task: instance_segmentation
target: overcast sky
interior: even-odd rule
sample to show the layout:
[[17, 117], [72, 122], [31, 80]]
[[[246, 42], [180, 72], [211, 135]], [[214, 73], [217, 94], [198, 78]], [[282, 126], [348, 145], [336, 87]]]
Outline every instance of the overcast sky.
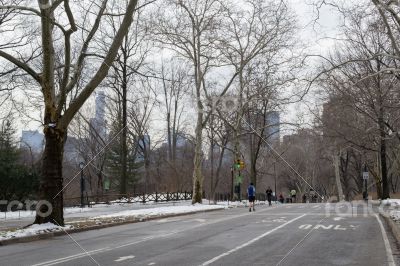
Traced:
[[[289, 0], [291, 5], [297, 13], [299, 25], [302, 29], [300, 33], [301, 37], [307, 44], [311, 46], [310, 49], [314, 53], [326, 53], [333, 44], [334, 42], [328, 38], [333, 37], [337, 34], [337, 30], [339, 23], [338, 15], [333, 8], [323, 7], [320, 10], [320, 17], [316, 21], [317, 14], [314, 6], [307, 4], [312, 0]], [[294, 122], [299, 109], [299, 107], [297, 103], [290, 108], [288, 113], [285, 118]], [[37, 129], [40, 131], [42, 130], [39, 124], [36, 122], [34, 123], [29, 123], [27, 126], [22, 124], [18, 125], [18, 134], [23, 129], [29, 129], [33, 130]], [[304, 106], [300, 108], [306, 112], [308, 112]]]

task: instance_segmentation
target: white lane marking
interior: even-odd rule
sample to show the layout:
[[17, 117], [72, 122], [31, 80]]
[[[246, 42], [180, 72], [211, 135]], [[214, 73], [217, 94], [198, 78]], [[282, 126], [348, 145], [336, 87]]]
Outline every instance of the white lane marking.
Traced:
[[277, 230], [278, 230], [295, 221], [307, 215], [308, 214], [304, 214], [302, 215], [297, 217], [271, 230], [266, 232], [259, 236], [235, 248], [230, 250], [215, 257], [201, 264], [203, 266], [209, 265], [222, 258], [243, 248], [248, 246], [261, 239]]
[[[84, 257], [88, 255], [88, 254], [92, 255], [94, 254], [101, 253], [137, 244], [153, 239], [166, 237], [172, 235], [186, 231], [188, 231], [196, 228], [221, 222], [250, 215], [247, 212], [242, 214], [229, 217], [226, 217], [212, 221], [207, 222], [198, 224], [189, 228], [178, 231], [173, 231], [166, 234], [150, 236], [133, 242], [129, 242], [125, 244], [113, 247], [108, 247], [96, 250], [90, 251], [88, 253], [80, 253], [73, 255], [52, 260], [33, 265], [31, 266], [50, 266], [70, 261]], [[271, 210], [278, 207], [273, 207], [257, 211], [259, 213]]]
[[147, 265], [155, 265], [157, 263], [152, 262]]
[[354, 230], [357, 230], [355, 229], [359, 227], [359, 225], [350, 225], [349, 227]]
[[346, 228], [342, 227], [340, 226], [342, 225], [336, 225], [334, 228], [334, 230], [344, 230], [342, 231], [348, 230]]
[[273, 222], [287, 222], [285, 221], [287, 220], [283, 219], [279, 218], [281, 219], [275, 219], [271, 221]]
[[310, 229], [313, 225], [309, 224], [304, 224], [306, 225], [301, 225], [300, 224], [299, 229], [303, 229], [306, 230]]
[[[326, 225], [318, 224], [314, 226], [314, 228], [312, 224], [304, 224], [299, 226], [299, 229], [307, 230], [313, 227], [313, 229], [318, 229], [331, 230], [329, 229], [335, 230], [337, 230], [344, 231], [348, 229], [346, 227], [342, 227], [342, 225]], [[353, 226], [351, 226], [350, 225], [351, 229], [355, 230], [357, 228]]]
[[388, 260], [388, 266], [394, 266], [397, 264], [395, 264], [391, 248], [386, 232], [384, 227], [378, 215], [376, 213], [375, 216], [379, 224], [381, 231], [385, 247]]
[[31, 265], [34, 266], [49, 266], [57, 264], [66, 262], [72, 260], [80, 258], [85, 257], [89, 254], [92, 255], [107, 251], [112, 249], [108, 248], [105, 248], [89, 251], [86, 253], [85, 252], [77, 254], [70, 256], [48, 261], [42, 263]]
[[136, 257], [132, 255], [129, 256], [125, 256], [121, 257], [116, 260], [114, 260], [115, 262], [119, 262], [132, 259]]
[[316, 206], [311, 207], [315, 209], [320, 207], [320, 205], [316, 205]]
[[343, 220], [346, 218], [340, 217], [336, 217], [332, 220], [337, 221]]
[[319, 224], [315, 226], [314, 229], [321, 229], [319, 228], [323, 229], [328, 230], [332, 228], [334, 226], [332, 225], [328, 225], [326, 226], [324, 225]]

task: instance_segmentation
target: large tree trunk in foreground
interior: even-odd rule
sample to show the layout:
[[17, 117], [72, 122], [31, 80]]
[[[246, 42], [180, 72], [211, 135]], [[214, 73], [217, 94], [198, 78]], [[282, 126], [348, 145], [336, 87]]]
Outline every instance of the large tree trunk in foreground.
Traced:
[[63, 150], [66, 138], [66, 134], [60, 130], [47, 127], [44, 132], [45, 134], [45, 147], [42, 160], [41, 178], [39, 192], [39, 200], [38, 206], [35, 222], [40, 224], [48, 222], [63, 226], [64, 225], [63, 208], [63, 181], [62, 172]]

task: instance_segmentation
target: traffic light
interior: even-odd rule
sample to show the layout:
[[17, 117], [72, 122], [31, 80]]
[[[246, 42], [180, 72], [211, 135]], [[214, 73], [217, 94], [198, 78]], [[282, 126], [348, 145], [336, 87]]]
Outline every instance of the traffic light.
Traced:
[[242, 171], [245, 167], [245, 164], [243, 160], [240, 160], [240, 168]]
[[234, 164], [234, 168], [237, 170], [243, 170], [245, 168], [245, 164], [243, 160], [237, 159]]
[[241, 160], [239, 159], [237, 160], [236, 161], [234, 165], [237, 170], [240, 170], [241, 168], [240, 169], [241, 165]]

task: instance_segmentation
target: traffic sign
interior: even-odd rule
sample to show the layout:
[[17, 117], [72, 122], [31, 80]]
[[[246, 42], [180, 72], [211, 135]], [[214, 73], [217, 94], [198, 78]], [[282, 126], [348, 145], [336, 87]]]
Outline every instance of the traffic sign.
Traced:
[[363, 180], [368, 180], [369, 179], [369, 175], [368, 172], [363, 172]]

